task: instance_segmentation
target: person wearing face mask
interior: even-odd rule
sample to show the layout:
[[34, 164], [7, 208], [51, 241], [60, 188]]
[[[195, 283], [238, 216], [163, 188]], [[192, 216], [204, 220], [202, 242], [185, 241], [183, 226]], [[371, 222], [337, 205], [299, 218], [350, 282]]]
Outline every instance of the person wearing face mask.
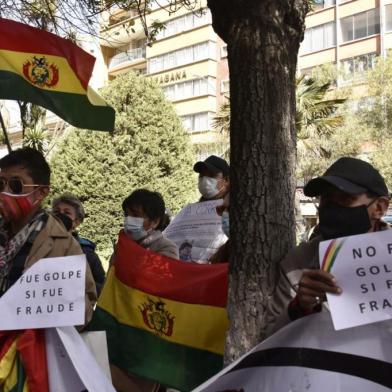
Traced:
[[199, 173], [198, 188], [201, 194], [201, 198], [198, 202], [185, 205], [165, 230], [164, 235], [175, 243], [180, 248], [180, 260], [186, 262], [193, 262], [201, 264], [209, 263], [210, 259], [227, 240], [227, 237], [222, 230], [221, 219], [216, 213], [216, 207], [222, 204], [222, 199], [228, 194], [230, 185], [229, 174], [229, 165], [225, 160], [213, 155], [208, 157], [205, 161], [199, 161], [194, 166], [194, 171]]
[[219, 199], [223, 198], [229, 191], [230, 184], [229, 173], [230, 168], [227, 162], [223, 159], [214, 155], [210, 155], [205, 161], [198, 161], [194, 166], [194, 171], [199, 174], [198, 185], [199, 192], [201, 193], [201, 197], [199, 201], [203, 201]]
[[160, 193], [151, 191], [144, 189], [138, 189], [131, 193], [122, 203], [122, 208], [125, 216], [124, 223], [124, 232], [128, 235], [141, 246], [152, 251], [175, 259], [179, 259], [178, 247], [171, 241], [163, 236], [161, 229], [165, 224], [165, 203]]
[[[43, 210], [42, 205], [50, 190], [50, 167], [41, 153], [34, 149], [28, 148], [23, 148], [14, 151], [0, 159], [0, 297], [20, 278], [24, 271], [42, 258], [57, 257], [83, 254], [80, 246], [64, 228], [62, 224], [50, 214]], [[87, 264], [86, 273], [86, 324], [91, 318], [93, 307], [96, 301], [96, 290], [90, 269]]]
[[314, 178], [305, 185], [304, 190], [305, 195], [311, 197], [319, 197], [319, 205], [318, 209], [319, 221], [312, 239], [299, 245], [284, 258], [280, 264], [282, 274], [274, 297], [268, 310], [268, 317], [271, 326], [275, 322], [274, 331], [290, 321], [314, 312], [321, 311], [323, 302], [327, 300], [326, 293], [340, 294], [342, 290], [337, 284], [333, 275], [320, 269], [318, 248], [321, 241], [342, 237], [384, 230], [390, 228], [382, 219], [388, 209], [389, 201], [389, 194], [388, 189], [382, 176], [371, 164], [359, 159], [344, 156], [331, 165], [321, 177]]
[[[229, 193], [224, 197], [223, 204], [220, 206], [216, 207], [216, 212], [221, 218], [222, 231], [223, 231], [225, 235], [229, 238], [230, 231], [229, 207], [230, 203], [230, 195]], [[211, 264], [226, 262], [229, 262], [229, 255], [230, 257], [229, 247], [230, 247], [228, 239], [217, 251], [214, 255], [213, 254], [209, 260]]]
[[[162, 235], [161, 227], [166, 224], [165, 211], [165, 203], [160, 193], [150, 191], [146, 189], [138, 189], [131, 193], [122, 203], [122, 208], [125, 216], [124, 221], [124, 231], [127, 235], [141, 246], [156, 253], [178, 260], [179, 256], [178, 246]], [[111, 373], [113, 384], [117, 391], [137, 391], [150, 392], [161, 390], [159, 384], [155, 382], [125, 373], [122, 369], [114, 365], [110, 365]], [[111, 262], [115, 262], [116, 258], [116, 250], [113, 256]]]
[[86, 256], [87, 261], [90, 267], [96, 286], [98, 296], [99, 295], [105, 280], [105, 272], [99, 257], [95, 251], [96, 246], [94, 242], [90, 241], [89, 239], [83, 238], [78, 235], [77, 229], [84, 220], [85, 216], [85, 212], [82, 204], [78, 198], [71, 194], [64, 194], [52, 201], [52, 210], [54, 215], [61, 220], [65, 227], [73, 236], [79, 244], [83, 252]]

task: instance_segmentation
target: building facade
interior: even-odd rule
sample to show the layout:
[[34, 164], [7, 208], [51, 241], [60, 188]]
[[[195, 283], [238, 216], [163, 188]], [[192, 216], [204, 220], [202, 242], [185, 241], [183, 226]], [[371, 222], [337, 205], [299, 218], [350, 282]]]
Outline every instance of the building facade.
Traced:
[[[317, 0], [314, 11], [307, 16], [305, 36], [299, 52], [298, 67], [302, 74], [309, 74], [313, 68], [325, 64], [333, 64], [338, 70], [338, 85], [351, 84], [361, 85], [364, 79], [364, 73], [375, 66], [375, 60], [377, 56], [385, 56], [392, 47], [392, 0]], [[360, 94], [367, 94], [362, 87]]]
[[200, 158], [215, 153], [221, 153], [222, 135], [213, 129], [212, 121], [229, 90], [229, 82], [226, 45], [214, 32], [211, 23], [211, 15], [206, 5], [206, 1], [201, 1], [201, 7], [197, 13], [182, 8], [173, 14], [158, 6], [152, 6], [152, 12], [147, 17], [147, 26], [157, 20], [166, 23], [165, 28], [158, 33], [156, 41], [151, 47], [147, 45], [143, 27], [135, 12], [113, 11], [109, 14], [104, 15], [101, 27], [101, 47], [108, 70], [109, 81], [122, 73], [133, 70], [155, 80], [162, 88], [166, 96], [173, 104], [185, 127], [191, 135], [192, 142], [198, 146]]

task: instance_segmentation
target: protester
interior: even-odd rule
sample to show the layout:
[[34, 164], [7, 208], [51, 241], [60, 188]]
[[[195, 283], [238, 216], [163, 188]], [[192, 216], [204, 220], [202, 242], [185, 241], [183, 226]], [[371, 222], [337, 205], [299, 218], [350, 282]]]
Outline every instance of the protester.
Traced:
[[280, 316], [272, 330], [275, 330], [292, 320], [322, 310], [322, 304], [326, 299], [326, 293], [340, 294], [342, 290], [337, 284], [333, 274], [320, 270], [318, 249], [320, 241], [346, 236], [368, 233], [388, 229], [387, 224], [381, 220], [388, 208], [389, 202], [389, 193], [383, 177], [371, 164], [356, 158], [344, 157], [338, 160], [327, 169], [323, 176], [312, 179], [304, 188], [305, 195], [311, 197], [319, 197], [319, 223], [317, 233], [311, 240], [298, 246], [285, 257], [281, 264], [282, 273], [274, 299], [270, 304], [268, 315], [271, 324], [279, 314]]
[[205, 161], [198, 161], [194, 166], [194, 171], [199, 173], [199, 179], [198, 186], [201, 196], [199, 202], [186, 205], [177, 215], [163, 233], [178, 246], [180, 251], [180, 260], [187, 262], [194, 262], [202, 264], [208, 263], [210, 259], [227, 240], [227, 237], [222, 230], [220, 217], [216, 214], [215, 207], [221, 204], [221, 199], [228, 194], [230, 185], [229, 172], [229, 165], [225, 160], [214, 155], [210, 155]]
[[95, 243], [85, 238], [79, 236], [76, 230], [84, 220], [85, 216], [85, 212], [82, 204], [78, 198], [71, 194], [64, 194], [52, 201], [52, 208], [54, 215], [61, 220], [68, 231], [72, 233], [73, 237], [77, 240], [83, 252], [86, 256], [87, 261], [90, 267], [96, 286], [98, 296], [99, 295], [105, 280], [105, 272], [99, 257], [95, 251], [96, 246]]
[[[124, 225], [124, 232], [131, 238], [141, 246], [154, 252], [175, 259], [179, 258], [178, 248], [175, 244], [163, 236], [161, 231], [161, 227], [165, 222], [165, 203], [160, 193], [151, 191], [144, 189], [138, 189], [131, 193], [122, 203], [122, 208], [125, 216]], [[114, 385], [117, 391], [158, 391], [159, 387], [157, 383], [127, 374], [116, 366], [111, 365], [111, 372]], [[116, 255], [115, 252], [112, 258], [112, 262], [115, 262]]]
[[154, 252], [176, 259], [179, 257], [178, 248], [173, 242], [163, 236], [161, 229], [166, 222], [165, 213], [165, 203], [160, 193], [151, 191], [144, 189], [138, 189], [131, 193], [122, 203], [122, 208], [125, 216], [124, 225], [124, 231], [141, 246]]
[[197, 162], [194, 166], [194, 171], [199, 173], [198, 188], [202, 196], [199, 201], [213, 200], [223, 198], [228, 193], [230, 185], [229, 172], [230, 168], [227, 162], [223, 159], [214, 155], [210, 155], [206, 160]]
[[[50, 167], [41, 153], [34, 149], [28, 148], [23, 148], [14, 151], [0, 159], [0, 296], [6, 292], [20, 277], [24, 271], [43, 258], [77, 255], [83, 254], [80, 247], [70, 234], [66, 231], [61, 223], [51, 215], [43, 210], [42, 205], [50, 190]], [[96, 301], [96, 290], [90, 269], [87, 264], [86, 273], [86, 323], [91, 319], [93, 307]]]
[[[219, 216], [221, 216], [222, 230], [229, 239], [230, 229], [229, 210], [230, 198], [229, 193], [227, 193], [225, 197], [221, 206], [216, 207], [216, 211]], [[229, 254], [230, 256], [229, 249], [230, 245], [229, 244], [229, 240], [227, 240], [208, 261], [212, 264], [224, 262], [229, 262]]]

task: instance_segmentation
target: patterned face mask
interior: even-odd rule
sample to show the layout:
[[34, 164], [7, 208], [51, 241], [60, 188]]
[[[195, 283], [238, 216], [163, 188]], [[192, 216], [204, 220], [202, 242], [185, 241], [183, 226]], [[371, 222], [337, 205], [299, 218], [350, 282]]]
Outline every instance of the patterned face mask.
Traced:
[[17, 222], [28, 216], [39, 202], [39, 200], [33, 201], [32, 198], [32, 194], [36, 191], [32, 191], [31, 193], [18, 195], [10, 193], [4, 192], [0, 192], [0, 213], [6, 223], [13, 222]]

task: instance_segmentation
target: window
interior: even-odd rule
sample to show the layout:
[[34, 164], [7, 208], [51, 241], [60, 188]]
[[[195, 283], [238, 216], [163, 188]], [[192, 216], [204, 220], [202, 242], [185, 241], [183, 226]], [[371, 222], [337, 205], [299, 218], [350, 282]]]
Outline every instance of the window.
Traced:
[[172, 101], [186, 99], [194, 97], [201, 96], [209, 94], [212, 95], [216, 95], [216, 80], [213, 78], [204, 77], [206, 78], [201, 78], [178, 83], [163, 87], [166, 98]]
[[302, 54], [306, 53], [313, 52], [325, 49], [332, 47], [336, 45], [335, 28], [335, 23], [331, 22], [316, 27], [310, 28], [305, 31], [304, 41], [302, 42], [301, 49]]
[[380, 33], [379, 9], [373, 9], [366, 12], [361, 13], [344, 18], [340, 20], [342, 37], [343, 42], [345, 42], [358, 39]]
[[228, 80], [222, 80], [221, 83], [221, 91], [222, 95], [224, 93], [228, 93], [230, 90], [230, 81]]
[[190, 132], [200, 132], [207, 131], [212, 128], [211, 127], [211, 116], [209, 112], [201, 112], [203, 113], [199, 113], [183, 116], [182, 117], [183, 124], [186, 130]]
[[352, 100], [350, 103], [351, 110], [355, 113], [372, 110], [374, 108], [375, 104], [375, 98], [373, 97], [363, 97], [357, 100]]
[[179, 33], [190, 30], [194, 28], [210, 24], [212, 23], [212, 19], [211, 14], [209, 9], [203, 9], [201, 12], [191, 13], [185, 15], [178, 18], [167, 21], [165, 28], [160, 31], [157, 35], [157, 40], [172, 36]]
[[385, 6], [385, 27], [386, 31], [392, 31], [392, 4]]
[[150, 6], [151, 10], [155, 10], [160, 8], [164, 8], [170, 4], [170, 1], [168, 0], [153, 0], [150, 4]]
[[315, 2], [314, 9], [316, 10], [326, 8], [336, 4], [336, 1], [334, 0], [315, 0]]
[[224, 58], [228, 56], [227, 47], [227, 45], [225, 45], [221, 47], [221, 58]]
[[216, 44], [213, 42], [205, 42], [198, 44], [159, 56], [150, 58], [148, 61], [148, 65], [149, 73], [154, 73], [163, 71], [172, 68], [206, 59], [210, 58], [212, 59], [216, 59]]
[[376, 63], [376, 57], [377, 57], [376, 53], [371, 53], [363, 55], [344, 60], [341, 62], [343, 73], [343, 81], [347, 81], [360, 80], [364, 78], [366, 71], [374, 68]]

